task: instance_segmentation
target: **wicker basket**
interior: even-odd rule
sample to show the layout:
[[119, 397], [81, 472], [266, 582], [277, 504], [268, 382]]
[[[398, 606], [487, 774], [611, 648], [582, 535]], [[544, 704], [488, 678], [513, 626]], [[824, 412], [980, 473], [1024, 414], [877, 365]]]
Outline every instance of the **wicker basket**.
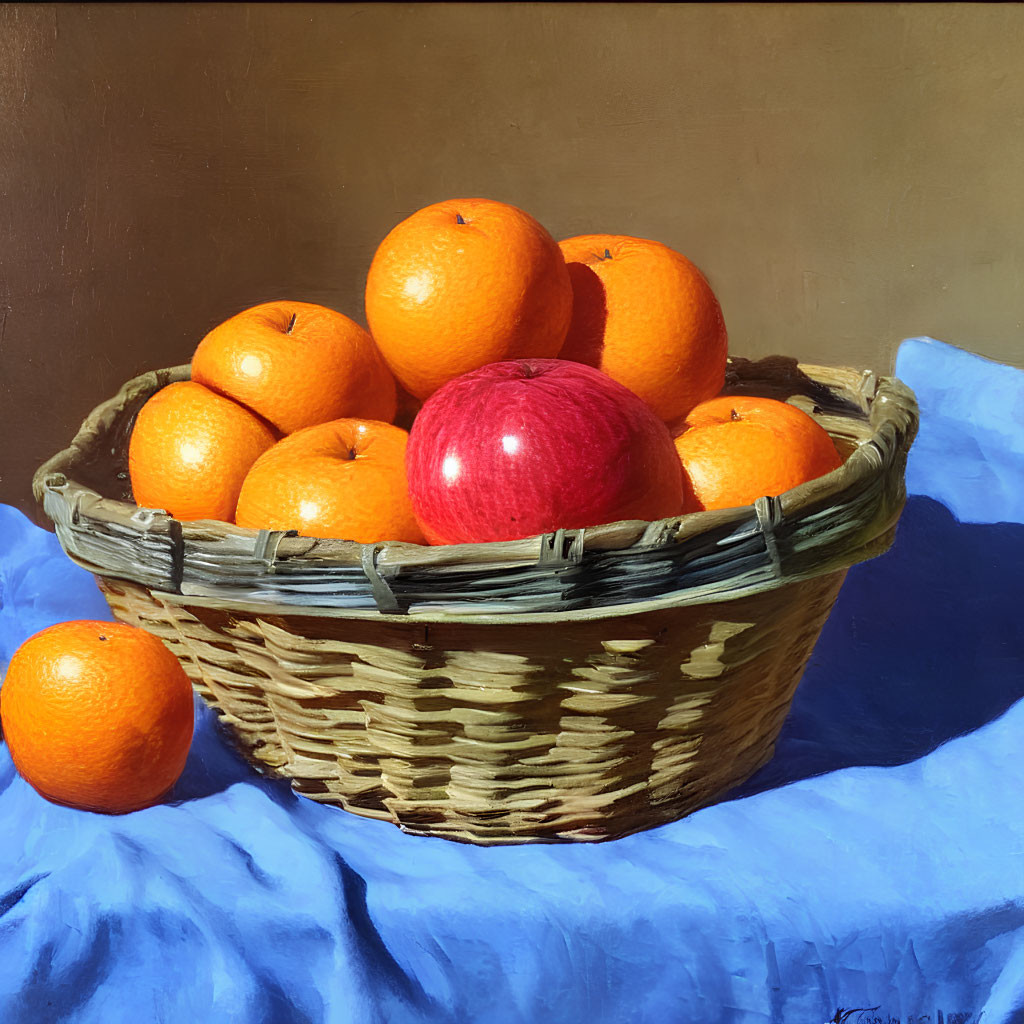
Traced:
[[125, 453], [134, 415], [156, 389], [188, 376], [187, 365], [138, 376], [89, 416], [71, 445], [38, 469], [33, 488], [69, 557], [95, 574], [116, 617], [156, 633], [176, 652], [197, 689], [227, 724], [240, 750], [261, 770], [290, 779], [297, 792], [359, 814], [391, 821], [407, 832], [483, 844], [610, 839], [677, 819], [713, 801], [768, 760], [796, 687], [849, 566], [886, 550], [905, 499], [903, 469], [918, 421], [913, 394], [898, 381], [845, 369], [805, 366], [777, 357], [759, 361], [731, 360], [726, 391], [787, 399], [816, 416], [846, 456], [844, 466], [825, 477], [746, 508], [694, 514], [653, 523], [628, 522], [504, 543], [429, 547], [398, 543], [367, 545], [240, 528], [218, 522], [183, 522], [131, 503]]

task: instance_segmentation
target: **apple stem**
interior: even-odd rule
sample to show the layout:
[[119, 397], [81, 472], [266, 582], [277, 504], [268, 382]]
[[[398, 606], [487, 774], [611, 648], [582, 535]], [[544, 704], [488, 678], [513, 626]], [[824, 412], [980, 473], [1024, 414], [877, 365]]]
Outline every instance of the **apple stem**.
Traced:
[[734, 408], [731, 411], [731, 421], [740, 421], [741, 417]]
[[466, 223], [466, 222], [460, 213], [457, 213], [456, 218], [458, 224], [462, 225]]
[[357, 457], [357, 453], [355, 448], [350, 448], [348, 452], [348, 460], [355, 460]]
[[607, 260], [612, 258], [611, 254], [608, 248], [606, 248], [603, 255], [603, 259]]
[[296, 322], [297, 318], [297, 313], [293, 313], [285, 333], [290, 335]]

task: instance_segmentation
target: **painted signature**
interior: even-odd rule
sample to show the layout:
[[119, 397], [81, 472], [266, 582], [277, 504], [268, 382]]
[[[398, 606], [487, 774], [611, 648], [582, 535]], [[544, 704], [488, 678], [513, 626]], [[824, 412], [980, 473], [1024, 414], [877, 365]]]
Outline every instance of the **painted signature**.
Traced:
[[834, 1016], [824, 1024], [980, 1024], [984, 1013], [962, 1012], [943, 1013], [940, 1009], [934, 1014], [918, 1014], [901, 1018], [886, 1014], [882, 1016], [877, 1013], [881, 1007], [837, 1009]]

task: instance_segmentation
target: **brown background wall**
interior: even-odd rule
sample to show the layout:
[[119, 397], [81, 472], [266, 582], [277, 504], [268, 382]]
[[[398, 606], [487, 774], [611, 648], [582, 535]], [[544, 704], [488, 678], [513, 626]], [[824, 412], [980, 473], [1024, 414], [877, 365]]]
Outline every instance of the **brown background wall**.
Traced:
[[425, 204], [453, 196], [482, 195], [522, 205], [559, 237], [595, 230], [653, 237], [681, 250], [706, 271], [722, 302], [734, 352], [890, 369], [900, 339], [925, 333], [1004, 361], [1024, 365], [1024, 76], [1021, 71], [1024, 7], [1014, 4], [523, 4], [0, 5], [0, 499], [29, 511], [31, 472], [70, 439], [87, 412], [136, 372], [184, 362], [207, 329], [245, 306], [279, 296], [325, 303], [361, 320], [365, 272], [377, 243], [397, 221]]

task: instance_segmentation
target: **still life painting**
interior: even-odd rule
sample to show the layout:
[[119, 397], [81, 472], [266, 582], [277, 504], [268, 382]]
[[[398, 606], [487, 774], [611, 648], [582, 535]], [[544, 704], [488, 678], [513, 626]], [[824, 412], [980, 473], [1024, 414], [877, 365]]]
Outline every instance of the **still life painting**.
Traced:
[[0, 823], [0, 1021], [21, 1024], [148, 1022], [525, 1024], [1014, 1023], [1024, 1018], [1024, 821], [1017, 810], [1024, 722], [1024, 349], [1019, 161], [1024, 91], [1013, 72], [1024, 11], [1015, 5], [583, 4], [12, 4], [0, 5], [0, 202], [8, 237], [0, 257]]

